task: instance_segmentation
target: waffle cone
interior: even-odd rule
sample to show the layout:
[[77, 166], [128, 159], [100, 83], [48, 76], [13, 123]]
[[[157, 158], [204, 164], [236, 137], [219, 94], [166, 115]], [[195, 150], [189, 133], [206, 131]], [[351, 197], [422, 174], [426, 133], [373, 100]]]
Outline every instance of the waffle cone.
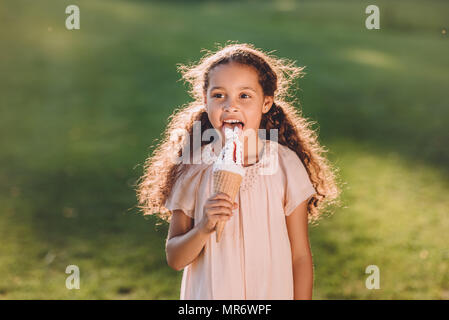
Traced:
[[[214, 172], [213, 177], [214, 193], [222, 192], [228, 194], [233, 202], [234, 202], [242, 181], [242, 175], [228, 171], [220, 170]], [[220, 241], [223, 231], [226, 222], [222, 221], [219, 221], [216, 226], [216, 242]]]

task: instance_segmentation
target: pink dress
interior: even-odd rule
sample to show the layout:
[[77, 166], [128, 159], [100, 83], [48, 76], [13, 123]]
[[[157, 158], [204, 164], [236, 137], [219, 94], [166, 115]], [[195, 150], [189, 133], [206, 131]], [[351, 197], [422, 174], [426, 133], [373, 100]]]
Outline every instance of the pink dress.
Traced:
[[[246, 173], [235, 201], [240, 205], [226, 224], [220, 242], [216, 243], [215, 233], [212, 233], [200, 255], [189, 265], [184, 267], [180, 295], [180, 299], [236, 299], [241, 300], [272, 299], [293, 299], [293, 279], [291, 249], [285, 218], [300, 204], [316, 193], [302, 162], [295, 152], [287, 147], [270, 140], [264, 140], [264, 151], [260, 161], [255, 164], [245, 168]], [[187, 171], [177, 180], [164, 206], [170, 210], [180, 209], [188, 216], [194, 219], [195, 226], [202, 218], [204, 202], [213, 194], [212, 163], [203, 163], [214, 157], [209, 144], [202, 149], [203, 159], [202, 164], [190, 164]]]

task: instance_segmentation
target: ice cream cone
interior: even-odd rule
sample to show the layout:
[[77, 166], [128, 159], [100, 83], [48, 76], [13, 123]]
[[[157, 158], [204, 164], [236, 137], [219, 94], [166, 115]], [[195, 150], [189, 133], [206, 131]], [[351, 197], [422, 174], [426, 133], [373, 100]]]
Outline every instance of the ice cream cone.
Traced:
[[[240, 128], [236, 127], [233, 129], [225, 128], [226, 143], [218, 158], [214, 164], [213, 169], [213, 184], [215, 193], [222, 192], [229, 195], [231, 198], [232, 202], [234, 202], [244, 175], [245, 175], [245, 171], [242, 165], [243, 161], [242, 145], [239, 139]], [[225, 224], [226, 223], [221, 221], [216, 224], [216, 242], [220, 241]]]
[[[213, 176], [214, 180], [214, 193], [222, 192], [229, 195], [233, 203], [239, 190], [242, 179], [242, 176], [233, 172], [221, 170], [218, 171], [214, 172]], [[216, 226], [216, 242], [220, 241], [226, 221], [219, 221]]]

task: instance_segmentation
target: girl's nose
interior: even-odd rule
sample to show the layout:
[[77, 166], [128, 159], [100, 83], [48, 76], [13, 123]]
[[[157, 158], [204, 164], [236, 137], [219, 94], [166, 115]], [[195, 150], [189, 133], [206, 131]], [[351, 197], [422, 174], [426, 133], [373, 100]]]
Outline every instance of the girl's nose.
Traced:
[[238, 107], [236, 105], [232, 104], [230, 105], [225, 105], [224, 107], [224, 111], [232, 112], [236, 112], [238, 111]]

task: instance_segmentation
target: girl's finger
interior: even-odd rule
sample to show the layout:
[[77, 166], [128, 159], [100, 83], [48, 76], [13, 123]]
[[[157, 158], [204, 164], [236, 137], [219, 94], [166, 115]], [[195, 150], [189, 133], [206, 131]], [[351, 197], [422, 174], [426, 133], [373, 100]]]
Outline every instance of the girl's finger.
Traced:
[[230, 220], [231, 217], [228, 215], [223, 215], [219, 216], [219, 217], [221, 221], [226, 221]]
[[227, 207], [232, 208], [233, 206], [231, 202], [226, 200], [221, 199], [219, 200], [212, 200], [210, 203], [210, 207], [223, 206]]
[[218, 215], [223, 214], [228, 215], [232, 215], [232, 211], [227, 207], [213, 207], [208, 210], [208, 215]]
[[212, 197], [213, 200], [218, 199], [222, 199], [226, 200], [231, 201], [231, 199], [229, 195], [225, 193], [221, 192], [217, 193]]
[[232, 216], [221, 214], [216, 214], [218, 215], [214, 215], [214, 219], [217, 221], [228, 221], [231, 217]]

